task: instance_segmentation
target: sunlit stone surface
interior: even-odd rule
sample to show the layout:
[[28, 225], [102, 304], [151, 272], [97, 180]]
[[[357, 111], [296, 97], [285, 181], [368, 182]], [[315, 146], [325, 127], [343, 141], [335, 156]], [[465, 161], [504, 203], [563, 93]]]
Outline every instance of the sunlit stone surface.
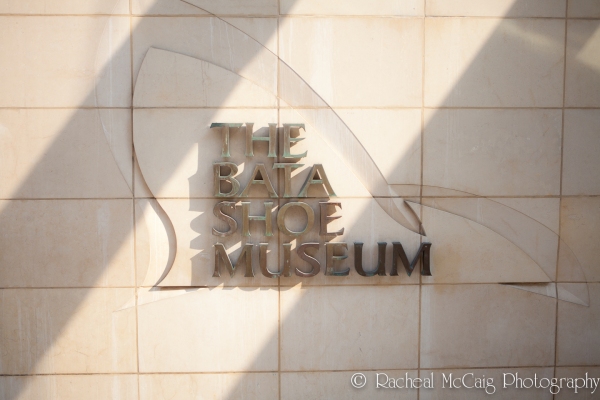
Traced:
[[[547, 388], [502, 387], [507, 375], [534, 380], [600, 378], [600, 174], [600, 3], [595, 0], [97, 0], [0, 0], [0, 400], [77, 399], [286, 399], [594, 399], [600, 390], [563, 386], [556, 395]], [[467, 387], [478, 378], [486, 387]]]

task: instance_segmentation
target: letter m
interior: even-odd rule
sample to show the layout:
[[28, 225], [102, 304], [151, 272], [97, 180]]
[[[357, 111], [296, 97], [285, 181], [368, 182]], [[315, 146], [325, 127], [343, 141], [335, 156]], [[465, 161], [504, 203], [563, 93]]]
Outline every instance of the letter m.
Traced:
[[253, 245], [249, 244], [244, 245], [241, 253], [235, 265], [232, 262], [227, 253], [223, 244], [217, 242], [214, 246], [215, 250], [215, 263], [213, 277], [220, 277], [220, 264], [224, 264], [232, 277], [234, 276], [236, 268], [243, 259], [246, 267], [245, 277], [253, 277], [252, 253]]
[[398, 276], [398, 258], [404, 266], [408, 276], [410, 277], [419, 259], [421, 260], [421, 275], [431, 276], [430, 263], [430, 251], [432, 244], [425, 242], [421, 244], [417, 253], [410, 263], [401, 243], [397, 242], [393, 242], [393, 260], [391, 276]]

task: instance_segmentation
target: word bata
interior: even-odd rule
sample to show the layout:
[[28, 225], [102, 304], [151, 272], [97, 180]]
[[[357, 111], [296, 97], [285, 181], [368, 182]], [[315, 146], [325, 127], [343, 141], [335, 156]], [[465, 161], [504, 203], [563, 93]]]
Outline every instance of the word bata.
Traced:
[[[242, 191], [240, 181], [235, 178], [239, 168], [235, 163], [224, 161], [213, 163], [214, 183], [214, 196], [224, 198], [247, 198], [252, 187], [257, 184], [265, 188], [271, 198], [279, 198], [263, 163], [256, 164], [249, 181]], [[260, 271], [264, 276], [272, 278], [292, 276], [292, 270], [300, 277], [313, 277], [321, 271], [321, 262], [307, 253], [308, 249], [319, 249], [320, 243], [306, 242], [299, 245], [296, 250], [299, 258], [309, 264], [311, 269], [308, 273], [291, 266], [291, 243], [282, 244], [284, 258], [283, 267], [278, 271], [270, 271], [266, 264], [267, 243], [258, 243]], [[240, 124], [224, 123], [212, 123], [211, 129], [216, 128], [220, 131], [222, 140], [222, 158], [230, 158], [230, 139], [233, 132], [245, 131], [245, 157], [254, 158], [254, 143], [259, 142], [268, 142], [268, 157], [275, 158], [277, 154], [278, 135], [277, 124], [269, 124], [269, 136], [253, 136], [253, 123]], [[301, 236], [313, 228], [315, 221], [315, 212], [306, 202], [294, 201], [282, 206], [276, 216], [278, 229], [286, 235], [293, 237]], [[284, 191], [283, 198], [309, 198], [309, 189], [314, 186], [323, 187], [329, 197], [337, 197], [321, 164], [313, 165], [305, 182], [296, 196], [292, 196], [291, 189], [292, 171], [304, 165], [294, 162], [285, 163], [273, 163], [273, 169], [284, 169]], [[255, 246], [248, 243], [242, 246], [242, 250], [235, 264], [230, 259], [223, 244], [218, 242], [214, 245], [215, 253], [215, 263], [213, 277], [220, 277], [222, 263], [233, 277], [240, 262], [245, 263], [245, 277], [254, 277], [252, 252]], [[391, 276], [398, 276], [398, 259], [402, 262], [407, 274], [411, 275], [419, 259], [421, 260], [421, 275], [430, 275], [430, 243], [422, 243], [413, 260], [409, 261], [401, 243], [393, 242], [393, 255]], [[264, 201], [265, 215], [250, 215], [250, 202], [242, 200], [242, 235], [250, 237], [250, 222], [265, 222], [265, 237], [272, 237], [273, 202]], [[351, 269], [336, 270], [336, 265], [348, 257], [348, 245], [344, 242], [329, 242], [325, 244], [326, 250], [326, 262], [325, 275], [336, 276], [348, 276]], [[365, 277], [378, 276], [386, 276], [385, 257], [387, 243], [378, 241], [378, 259], [377, 268], [372, 271], [365, 271], [362, 264], [362, 242], [354, 242], [355, 268], [358, 274]], [[215, 205], [213, 212], [216, 217], [228, 225], [228, 231], [220, 231], [214, 228], [212, 232], [214, 236], [225, 237], [235, 234], [238, 229], [238, 223], [231, 215], [236, 209], [237, 203], [233, 201], [221, 201]], [[281, 154], [282, 159], [296, 160], [306, 157], [307, 151], [301, 154], [291, 154], [291, 144], [305, 139], [298, 137], [292, 137], [292, 133], [299, 135], [301, 129], [305, 129], [304, 124], [283, 124], [283, 142]], [[344, 228], [336, 232], [328, 232], [327, 224], [341, 216], [330, 216], [329, 212], [342, 207], [340, 202], [319, 202], [320, 226], [319, 234], [324, 237], [335, 237], [343, 234]], [[306, 226], [300, 231], [294, 231], [287, 228], [285, 221], [286, 213], [295, 206], [306, 213], [307, 221]], [[227, 191], [223, 192], [223, 184], [230, 186]], [[229, 214], [224, 210], [231, 210]]]

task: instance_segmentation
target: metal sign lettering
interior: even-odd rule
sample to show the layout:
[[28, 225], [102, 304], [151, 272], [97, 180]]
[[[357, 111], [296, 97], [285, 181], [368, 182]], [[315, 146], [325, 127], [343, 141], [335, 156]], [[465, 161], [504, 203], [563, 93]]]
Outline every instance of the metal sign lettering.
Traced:
[[[268, 136], [254, 136], [254, 123], [213, 123], [210, 128], [221, 134], [222, 146], [221, 158], [231, 158], [230, 141], [239, 131], [244, 131], [245, 147], [245, 156], [252, 159], [255, 155], [254, 143], [268, 142], [268, 158], [277, 158], [279, 132], [283, 135], [280, 157], [291, 162], [274, 162], [270, 171], [264, 163], [255, 163], [250, 179], [245, 184], [236, 178], [240, 166], [228, 161], [214, 162], [213, 167], [215, 197], [228, 199], [215, 204], [213, 211], [214, 216], [228, 225], [228, 230], [222, 232], [213, 227], [212, 234], [218, 237], [228, 237], [238, 232], [239, 226], [233, 215], [240, 207], [242, 216], [241, 236], [251, 237], [250, 224], [264, 224], [264, 237], [273, 237], [273, 223], [277, 223], [277, 228], [286, 235], [300, 239], [312, 229], [317, 219], [320, 236], [329, 241], [343, 234], [344, 228], [332, 233], [327, 228], [328, 223], [342, 217], [329, 215], [330, 211], [342, 210], [341, 202], [320, 202], [316, 210], [304, 201], [290, 201], [275, 211], [273, 201], [264, 201], [264, 215], [250, 215], [250, 201], [234, 202], [234, 198], [247, 199], [253, 187], [264, 187], [271, 199], [309, 198], [311, 189], [315, 186], [322, 187], [330, 198], [337, 197], [322, 164], [314, 164], [300, 190], [292, 194], [292, 171], [305, 165], [297, 162], [308, 155], [307, 151], [300, 154], [292, 154], [292, 144], [304, 140], [299, 133], [306, 128], [304, 124], [283, 124], [283, 129], [278, 129], [277, 124], [268, 123]], [[235, 263], [230, 258], [223, 244], [217, 241], [214, 245], [214, 257], [215, 261], [213, 277], [220, 277], [224, 267], [232, 277], [243, 263], [245, 268], [245, 277], [254, 277], [253, 253], [257, 248], [261, 274], [270, 278], [289, 277], [293, 274], [302, 277], [311, 277], [319, 274], [322, 268], [320, 261], [308, 254], [307, 249], [319, 249], [320, 244], [312, 242], [298, 243], [295, 250], [299, 258], [310, 267], [309, 273], [291, 265], [292, 243], [282, 243], [283, 267], [276, 270], [267, 267], [267, 243], [245, 244]], [[402, 263], [409, 277], [420, 260], [421, 274], [431, 276], [430, 261], [431, 243], [423, 243], [410, 263], [401, 243], [394, 241], [391, 276], [398, 276], [398, 261]], [[348, 257], [348, 242], [325, 242], [326, 254], [325, 276], [348, 276], [351, 269], [343, 264]], [[363, 265], [362, 248], [364, 243], [354, 242], [354, 270], [363, 277], [386, 276], [385, 261], [386, 242], [379, 242], [377, 268], [366, 271]], [[302, 229], [297, 231], [290, 229], [286, 223], [286, 216], [291, 209], [296, 209], [306, 216], [306, 223]], [[278, 194], [270, 178], [278, 169], [283, 169], [284, 181], [283, 196]]]

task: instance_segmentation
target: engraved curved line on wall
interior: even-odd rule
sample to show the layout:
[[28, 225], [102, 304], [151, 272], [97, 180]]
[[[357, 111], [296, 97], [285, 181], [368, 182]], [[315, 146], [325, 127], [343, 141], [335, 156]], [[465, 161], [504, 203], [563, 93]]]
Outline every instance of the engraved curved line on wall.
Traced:
[[[373, 196], [378, 197], [375, 189], [378, 184], [385, 183], [389, 195], [396, 196], [394, 185], [389, 185], [371, 157], [348, 126], [322, 97], [297, 73], [284, 61], [277, 55], [252, 37], [207, 9], [195, 4], [193, 0], [179, 0], [197, 8], [211, 15], [244, 35], [275, 57], [281, 66], [280, 75], [288, 73], [287, 79], [280, 79], [285, 83], [294, 86], [292, 93], [308, 93], [317, 104], [326, 106], [340, 124], [344, 133], [336, 136], [329, 130], [322, 130], [317, 126], [313, 125], [322, 136], [331, 139], [330, 145], [334, 149], [341, 149], [341, 155], [348, 165], [355, 171], [357, 176]], [[405, 227], [417, 233], [425, 235], [421, 221], [407, 204], [404, 212], [398, 209], [395, 203], [388, 201], [378, 201], [381, 207], [395, 220]], [[559, 236], [559, 242], [572, 256], [575, 261], [574, 266], [585, 276], [582, 267], [572, 251]], [[298, 112], [302, 114], [291, 99], [281, 95], [280, 98], [293, 107]], [[418, 229], [414, 228], [408, 220], [414, 216], [417, 220]], [[282, 84], [281, 93], [286, 93], [286, 86]], [[517, 247], [521, 248], [516, 240], [511, 240]], [[506, 210], [518, 211], [503, 205]], [[357, 155], [359, 155], [359, 162], [354, 164]], [[456, 189], [447, 189], [459, 192]], [[323, 132], [330, 135], [325, 136]]]
[[[150, 202], [151, 207], [162, 223], [169, 241], [169, 255], [163, 272], [154, 285], [155, 286], [159, 285], [168, 275], [172, 268], [175, 262], [177, 251], [177, 236], [175, 228], [170, 218], [160, 203], [160, 199], [158, 199], [151, 186], [147, 182], [142, 165], [139, 161], [139, 156], [136, 150], [136, 131], [134, 122], [132, 119], [133, 129], [132, 131], [133, 139], [132, 149], [135, 162], [139, 168], [139, 179], [151, 193], [155, 202]], [[140, 79], [138, 79], [135, 86], [132, 101], [135, 99], [135, 96]], [[139, 73], [141, 76], [144, 66], [145, 58]], [[136, 108], [133, 104], [132, 107]]]
[[[442, 241], [450, 236], [443, 229], [449, 225], [457, 227], [457, 235], [462, 236], [461, 227], [455, 222], [446, 218], [459, 218], [469, 229], [464, 230], [471, 240], [462, 240], [462, 245], [467, 248], [483, 249], [486, 255], [492, 258], [501, 257], [507, 253], [507, 246], [510, 250], [510, 256], [514, 255], [516, 261], [509, 266], [514, 270], [507, 270], [503, 262], [493, 262], [493, 268], [485, 268], [485, 276], [491, 276], [483, 279], [476, 277], [472, 283], [511, 283], [517, 281], [531, 283], [549, 283], [554, 280], [539, 265], [538, 261], [530, 254], [503, 235], [498, 233], [481, 223], [446, 210], [426, 205], [421, 205], [424, 217], [430, 227], [430, 231], [436, 236], [438, 229], [442, 230]], [[439, 258], [461, 256], [461, 248], [460, 248], [454, 252], [454, 256], [446, 253], [438, 254]], [[432, 255], [432, 269], [434, 273], [432, 283], [440, 276], [436, 274], [435, 255]], [[462, 257], [456, 261], [452, 258], [453, 263], [460, 264], [465, 261]], [[443, 278], [435, 283], [455, 283], [452, 281], [445, 281]], [[446, 242], [445, 246], [454, 250], [455, 246]], [[459, 283], [470, 283], [468, 279], [459, 279]], [[526, 267], [525, 260], [531, 265], [536, 269]], [[476, 241], [483, 237], [483, 246]], [[489, 241], [488, 233], [493, 236], [493, 241]], [[438, 243], [438, 247], [443, 245], [438, 240], [433, 243]], [[525, 272], [515, 274], [515, 269]], [[483, 270], [479, 264], [476, 269]], [[497, 277], [492, 277], [493, 273]]]
[[[93, 87], [95, 105], [99, 118], [104, 136], [110, 150], [111, 154], [124, 182], [133, 195], [133, 182], [128, 180], [123, 167], [116, 156], [112, 145], [110, 129], [107, 126], [102, 116], [102, 109], [99, 108], [101, 103], [99, 100], [98, 88], [103, 86], [99, 82], [104, 72], [108, 70], [110, 75], [110, 69], [106, 65], [102, 65], [100, 58], [101, 49], [103, 44], [111, 41], [106, 37], [110, 36], [109, 30], [112, 17], [109, 17], [100, 36], [99, 42], [96, 48], [94, 63], [95, 73], [95, 83]], [[109, 53], [109, 63], [113, 61], [113, 55]], [[113, 11], [119, 7], [119, 1], [113, 7]], [[112, 11], [109, 15], [113, 15]], [[106, 110], [109, 112], [112, 110]]]
[[[150, 187], [146, 183], [141, 165], [139, 165], [140, 176], [139, 177], [148, 188], [152, 194], [155, 201], [150, 203], [152, 209], [161, 221], [165, 230], [166, 235], [169, 241], [169, 255], [164, 270], [162, 274], [154, 285], [155, 286], [159, 285], [168, 275], [174, 264], [177, 252], [177, 235], [173, 223], [155, 195]], [[134, 146], [134, 155], [135, 153], [135, 144]], [[143, 214], [141, 218], [144, 218]]]
[[[251, 42], [257, 45], [275, 59], [280, 67], [279, 73], [282, 81], [288, 85], [281, 88], [283, 93], [299, 93], [303, 95], [309, 95], [314, 105], [325, 106], [327, 111], [331, 112], [340, 128], [345, 133], [340, 133], [324, 129], [322, 135], [333, 149], [337, 151], [370, 193], [373, 197], [386, 196], [400, 197], [388, 183], [372, 158], [352, 131], [333, 109], [309, 84], [284, 61], [269, 49], [252, 37], [215, 14], [189, 1], [181, 0], [183, 2], [191, 5], [207, 13], [235, 31], [242, 34]], [[386, 203], [383, 210], [404, 227], [416, 233], [424, 235], [424, 229], [420, 220], [407, 204], [400, 209], [396, 203]], [[279, 97], [288, 104], [295, 108], [299, 106], [298, 102], [284, 95]], [[230, 64], [229, 68], [223, 64], [219, 66], [252, 81], [241, 71], [233, 71]], [[269, 90], [258, 82], [253, 82]], [[289, 90], [291, 86], [294, 90]]]
[[541, 267], [547, 277], [553, 282], [556, 278], [557, 253], [554, 243], [558, 244], [558, 235], [532, 218], [524, 218], [524, 214], [504, 205], [485, 198], [457, 199], [423, 199], [421, 205], [448, 212], [472, 221], [493, 231], [522, 249], [525, 253]]
[[[348, 159], [355, 160], [359, 155], [360, 163], [356, 163], [361, 167], [356, 167], [355, 164], [350, 164], [351, 167], [362, 182], [367, 182], [365, 186], [375, 198], [388, 196], [399, 197], [394, 189], [396, 185], [389, 185], [372, 159], [360, 142], [346, 124], [328, 104], [305, 81], [282, 60], [271, 51], [253, 38], [221, 18], [200, 7], [187, 1], [184, 1], [210, 14], [218, 20], [244, 35], [274, 56], [283, 68], [283, 74], [290, 73], [293, 79], [283, 80], [286, 82], [295, 82], [300, 88], [296, 87], [291, 92], [296, 93], [308, 93], [313, 96], [313, 100], [328, 108], [320, 111], [328, 111], [338, 128], [334, 130], [323, 130], [316, 127], [318, 132], [326, 139], [333, 149], [341, 149], [342, 156], [346, 162]], [[420, 220], [418, 223], [419, 228], [415, 229], [409, 222], [407, 226], [407, 214], [409, 219], [418, 218], [412, 209], [407, 205], [404, 211], [390, 209], [389, 205], [393, 204], [396, 209], [397, 205], [388, 201], [378, 201], [381, 207], [395, 220], [414, 232], [424, 234]], [[298, 102], [280, 95], [281, 99], [292, 106], [298, 106]], [[376, 193], [383, 188], [374, 183], [380, 184], [384, 181], [388, 193]], [[505, 236], [501, 235], [509, 240], [519, 248], [521, 248], [515, 239], [511, 240]], [[562, 245], [572, 253], [566, 244], [559, 238], [560, 244]], [[536, 261], [538, 265], [546, 275], [548, 275], [540, 263]], [[502, 205], [505, 210], [517, 211], [509, 207]], [[575, 266], [582, 272], [580, 264], [576, 261]], [[335, 133], [325, 136], [322, 132]], [[295, 111], [304, 114], [299, 110], [294, 107]], [[340, 127], [344, 134], [339, 133]], [[283, 89], [283, 93], [290, 92]], [[240, 71], [238, 75], [244, 73]], [[253, 83], [260, 84], [252, 80]], [[476, 197], [482, 199], [480, 195]], [[573, 256], [574, 261], [577, 258]], [[497, 234], [496, 230], [492, 229]], [[348, 141], [349, 138], [353, 140]]]
[[[396, 192], [393, 186], [389, 185], [370, 155], [353, 133], [334, 111], [327, 105], [328, 108], [319, 111], [294, 108], [308, 123], [319, 131], [321, 136], [334, 152], [341, 156], [342, 158], [373, 197], [400, 197]], [[276, 99], [277, 95], [264, 86], [259, 84], [254, 81], [227, 68], [209, 61], [159, 49], [151, 48], [144, 59], [137, 79], [134, 95], [134, 105], [140, 105], [138, 95], [143, 89], [139, 81], [146, 81], [144, 76], [148, 70], [152, 69], [148, 64], [156, 52], [162, 52], [174, 54], [213, 66], [255, 84], [270, 93]], [[409, 206], [403, 203], [399, 206], [395, 203], [386, 203], [381, 205], [392, 218], [406, 228], [416, 233], [424, 234], [424, 230], [419, 219]], [[312, 92], [309, 86], [302, 80], [296, 79], [296, 82]], [[294, 102], [288, 98], [281, 96], [279, 98], [292, 106]], [[307, 92], [301, 88], [293, 92]]]
[[177, 235], [173, 223], [164, 209], [161, 205], [159, 199], [155, 199], [157, 202], [149, 202], [152, 208], [161, 221], [169, 240], [169, 255], [163, 272], [156, 282], [153, 286], [157, 286], [167, 277], [175, 262], [177, 250]]
[[[473, 196], [466, 199], [460, 199], [463, 204], [467, 202], [478, 202], [477, 210], [481, 211], [481, 202], [485, 208], [493, 209], [494, 207], [500, 210], [500, 214], [507, 216], [513, 215], [513, 223], [516, 218], [522, 224], [524, 220], [530, 225], [529, 232], [524, 232], [523, 229], [512, 229], [507, 233], [514, 232], [522, 232], [520, 237], [513, 237], [505, 232], [503, 233], [500, 226], [495, 226], [492, 220], [483, 217], [483, 214], [479, 214], [469, 215], [475, 211], [468, 208], [461, 211], [448, 206], [450, 202], [458, 200], [450, 198], [443, 200], [439, 200], [431, 204], [432, 208], [439, 209], [472, 221], [486, 227], [510, 242], [523, 251], [529, 256], [549, 279], [551, 281], [555, 280], [556, 259], [552, 257], [556, 254], [555, 250], [551, 250], [549, 255], [547, 251], [545, 255], [548, 259], [544, 260], [543, 253], [536, 253], [527, 247], [523, 248], [520, 244], [523, 238], [523, 234], [529, 234], [535, 236], [535, 234], [548, 236], [555, 241], [559, 237], [547, 227], [522, 213], [507, 206], [480, 196], [454, 190], [456, 192]], [[145, 72], [150, 66], [153, 54], [162, 53], [178, 54], [154, 49], [148, 53], [141, 70], [136, 89], [142, 90], [146, 81]], [[390, 198], [376, 198], [380, 206], [392, 203]], [[205, 61], [182, 55], [177, 56], [199, 61], [201, 63], [209, 63]], [[144, 163], [143, 158], [139, 158], [142, 167]], [[316, 128], [317, 134], [321, 135], [321, 130]], [[534, 238], [529, 237], [530, 242], [535, 243]], [[144, 92], [150, 94], [152, 99], [152, 90]], [[143, 101], [136, 98], [136, 104]], [[502, 222], [510, 226], [509, 222], [503, 220]], [[441, 203], [445, 201], [446, 208]], [[484, 215], [496, 216], [488, 213]], [[223, 69], [215, 65], [215, 68]], [[136, 95], [141, 92], [136, 91]], [[233, 72], [229, 71], [227, 72], [233, 74]], [[578, 266], [578, 262], [574, 265]]]
[[[200, 64], [200, 68], [204, 63], [211, 64], [206, 61], [182, 55], [178, 55], [178, 53], [168, 52], [163, 50], [151, 49], [147, 54], [144, 65], [142, 67], [136, 88], [136, 94], [135, 103], [147, 106], [168, 106], [172, 105], [168, 102], [165, 104], [160, 104], [144, 103], [144, 100], [140, 97], [139, 99], [140, 92], [152, 94], [153, 86], [145, 88], [146, 85], [156, 83], [156, 76], [153, 76], [154, 79], [147, 80], [146, 71], [154, 71], [153, 67], [148, 64], [155, 60], [158, 62], [162, 59], [160, 56], [165, 56], [165, 54], [169, 54], [172, 56], [177, 55], [175, 59], [183, 59], [187, 62], [194, 60]], [[520, 248], [520, 241], [518, 238], [510, 236], [513, 232], [508, 231], [503, 233], [501, 229], [495, 229], [492, 224], [483, 224], [488, 228], [492, 228], [492, 230], [507, 239]], [[380, 206], [388, 211], [392, 209], [391, 205], [393, 204], [389, 197], [375, 197]], [[548, 273], [548, 269], [555, 269], [555, 261], [554, 259], [549, 267], [548, 265], [538, 258], [535, 259], [539, 266], [546, 265], [545, 273], [550, 277], [554, 275], [552, 272]], [[161, 99], [165, 98], [170, 99], [175, 98], [177, 93], [174, 92], [167, 94], [161, 92]], [[516, 211], [515, 210], [496, 202], [492, 202], [506, 212]], [[527, 220], [533, 221], [534, 225], [541, 227], [546, 233], [551, 232], [548, 228], [543, 226], [527, 216]], [[228, 73], [240, 78], [239, 75], [225, 69], [214, 66], [222, 71], [228, 71]], [[476, 221], [478, 219], [463, 214], [462, 217]], [[317, 134], [322, 137], [322, 130], [316, 127]], [[335, 129], [342, 125], [337, 125], [331, 129], [335, 134]], [[311, 121], [309, 121], [309, 125], [315, 122], [315, 118]], [[471, 198], [471, 202], [474, 198], [483, 199], [479, 196]], [[555, 233], [551, 233], [552, 237], [556, 237]], [[139, 158], [140, 163], [143, 163], [143, 159]], [[469, 193], [461, 192], [463, 194], [473, 195]], [[520, 217], [525, 215], [519, 212]], [[444, 209], [447, 211], [452, 211], [447, 208]], [[302, 110], [295, 109], [297, 112]], [[459, 215], [456, 211], [454, 214]], [[165, 76], [169, 76], [169, 74], [165, 74]], [[163, 87], [166, 85], [161, 85], [159, 86]], [[443, 209], [442, 207], [437, 207]]]
[[[501, 223], [510, 226], [511, 224], [522, 223], [526, 224], [528, 229], [538, 231], [556, 240], [561, 248], [561, 255], [558, 260], [554, 261], [558, 268], [569, 268], [571, 274], [577, 274], [580, 280], [588, 282], [581, 264], [571, 248], [560, 236], [547, 226], [539, 221], [520, 211], [484, 196], [474, 194], [453, 189], [449, 190], [469, 196], [465, 198], [447, 197], [423, 198], [423, 205], [449, 212], [481, 224], [485, 226], [509, 240], [519, 247], [522, 241], [516, 235], [528, 235], [525, 230], [516, 226], [508, 232], [503, 233], [499, 227]], [[476, 210], [472, 207], [459, 210], [457, 206], [453, 207], [447, 203], [454, 202], [478, 202], [489, 209], [487, 214], [482, 214], [485, 210], [481, 208], [479, 204]], [[544, 262], [532, 251], [532, 256], [541, 267]], [[500, 221], [493, 221], [501, 216], [513, 218], [511, 222], [504, 218]], [[423, 185], [423, 187], [447, 189], [443, 187]], [[536, 242], [534, 236], [528, 236], [531, 242]], [[531, 249], [526, 246], [525, 251], [529, 253]], [[466, 211], [475, 213], [470, 216]], [[445, 208], [441, 202], [446, 202]], [[512, 236], [507, 233], [515, 232]], [[556, 276], [551, 280], [556, 281]], [[530, 231], [530, 235], [536, 234]], [[546, 268], [552, 268], [551, 264]], [[494, 213], [493, 207], [497, 209]]]

